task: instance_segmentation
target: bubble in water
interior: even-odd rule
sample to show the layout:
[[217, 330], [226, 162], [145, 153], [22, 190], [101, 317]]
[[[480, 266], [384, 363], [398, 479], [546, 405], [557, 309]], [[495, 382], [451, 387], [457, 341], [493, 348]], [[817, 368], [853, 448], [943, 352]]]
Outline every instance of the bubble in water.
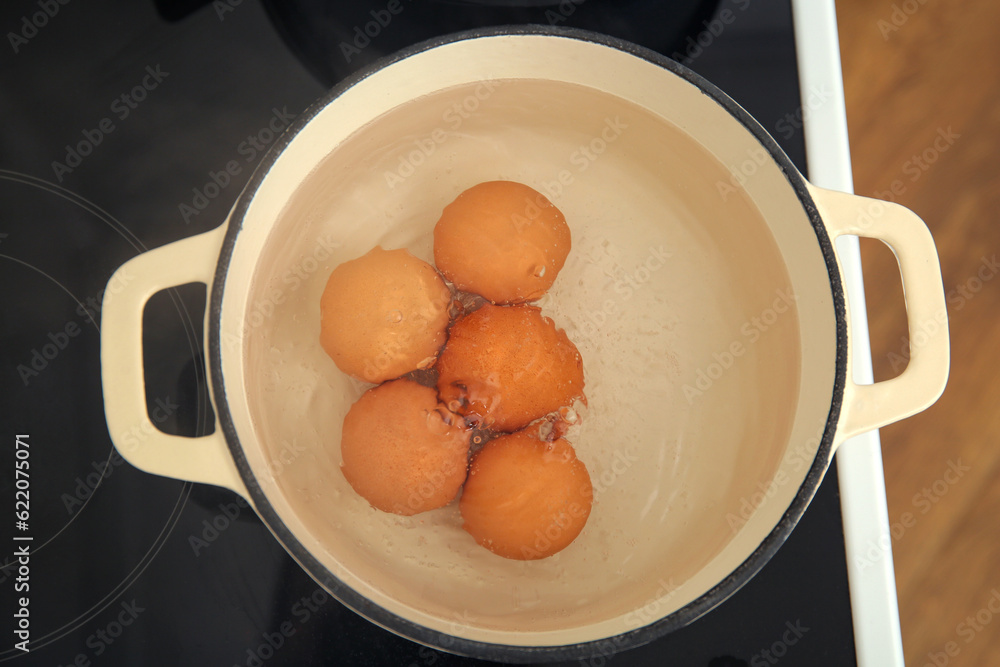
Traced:
[[443, 436], [449, 433], [451, 424], [453, 420], [451, 414], [444, 411], [440, 409], [429, 410], [426, 415], [426, 423], [429, 432], [433, 434]]
[[387, 321], [394, 324], [401, 323], [404, 318], [403, 314], [398, 310], [393, 310], [388, 313], [387, 317]]

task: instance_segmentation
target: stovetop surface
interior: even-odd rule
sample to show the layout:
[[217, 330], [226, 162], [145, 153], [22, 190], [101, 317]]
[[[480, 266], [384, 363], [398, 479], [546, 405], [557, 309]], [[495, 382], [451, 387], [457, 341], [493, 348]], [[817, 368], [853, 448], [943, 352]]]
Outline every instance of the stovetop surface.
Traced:
[[[385, 3], [351, 3], [347, 10], [305, 0], [289, 3], [243, 0], [79, 3], [39, 0], [3, 4], [0, 22], [9, 42], [0, 47], [0, 309], [2, 313], [2, 503], [13, 510], [15, 435], [30, 435], [31, 494], [30, 653], [14, 649], [15, 566], [0, 571], [4, 620], [0, 622], [0, 662], [28, 665], [388, 665], [411, 666], [492, 664], [435, 651], [385, 632], [333, 600], [299, 568], [241, 499], [225, 490], [148, 475], [123, 462], [110, 443], [103, 414], [99, 337], [101, 297], [114, 270], [139, 252], [219, 226], [278, 130], [344, 76], [384, 54], [434, 35], [472, 27], [530, 22], [600, 29], [682, 59], [749, 109], [805, 173], [794, 43], [789, 3], [743, 0], [684, 3], [573, 1], [458, 2], [401, 3], [402, 12], [364, 44], [350, 40]], [[599, 651], [580, 664], [734, 667], [855, 664], [836, 468], [832, 469], [791, 538], [757, 576], [729, 600], [689, 626], [646, 646], [625, 652]], [[194, 436], [214, 429], [201, 352], [205, 287], [190, 285], [157, 294], [146, 308], [144, 341], [149, 413], [163, 431]], [[0, 528], [0, 560], [11, 564], [15, 546], [7, 517]], [[223, 185], [217, 176], [231, 160], [241, 168]]]

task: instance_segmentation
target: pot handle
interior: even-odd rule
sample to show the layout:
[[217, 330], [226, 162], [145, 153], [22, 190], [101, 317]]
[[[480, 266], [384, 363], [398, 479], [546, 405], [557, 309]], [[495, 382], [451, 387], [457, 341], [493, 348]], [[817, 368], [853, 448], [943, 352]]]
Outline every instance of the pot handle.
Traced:
[[193, 282], [212, 284], [226, 224], [217, 229], [145, 252], [122, 265], [108, 282], [116, 288], [106, 290], [102, 305], [101, 328], [101, 363], [105, 413], [111, 439], [124, 459], [136, 467], [153, 474], [221, 486], [250, 499], [218, 424], [212, 434], [193, 438], [166, 434], [155, 427], [148, 416], [145, 393], [142, 336], [142, 321], [145, 304], [152, 295], [164, 289]]
[[[949, 375], [950, 355], [946, 302], [936, 245], [925, 223], [912, 211], [898, 204], [825, 189], [810, 185], [809, 190], [832, 239], [844, 235], [856, 235], [880, 240], [887, 244], [896, 256], [902, 281], [907, 317], [910, 357], [907, 367], [896, 378], [867, 385], [855, 384], [852, 375], [853, 365], [849, 358], [844, 400], [838, 431], [838, 439], [843, 439], [890, 424], [922, 411], [934, 403], [943, 393]], [[848, 316], [848, 341], [850, 346], [851, 328]]]

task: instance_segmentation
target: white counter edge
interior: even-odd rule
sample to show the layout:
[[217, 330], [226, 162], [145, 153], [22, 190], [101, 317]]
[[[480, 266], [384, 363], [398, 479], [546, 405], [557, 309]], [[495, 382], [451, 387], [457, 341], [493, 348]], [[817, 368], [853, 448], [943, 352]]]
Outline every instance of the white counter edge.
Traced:
[[[844, 443], [836, 455], [844, 528], [851, 604], [858, 663], [860, 667], [891, 667], [904, 665], [879, 433], [874, 431], [856, 437]], [[804, 124], [809, 180], [817, 186], [853, 193], [853, 184], [835, 6], [834, 0], [792, 0], [803, 111], [807, 113]], [[854, 237], [842, 237], [836, 245], [845, 273], [852, 324], [855, 382], [872, 382], [871, 354], [858, 240]]]

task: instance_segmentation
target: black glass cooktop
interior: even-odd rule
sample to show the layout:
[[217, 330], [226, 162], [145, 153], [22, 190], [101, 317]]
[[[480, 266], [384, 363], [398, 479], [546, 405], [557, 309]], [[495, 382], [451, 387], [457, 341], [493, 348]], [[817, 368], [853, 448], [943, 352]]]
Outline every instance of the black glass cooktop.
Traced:
[[[490, 664], [421, 647], [380, 629], [334, 601], [297, 566], [240, 498], [221, 489], [150, 476], [118, 457], [106, 432], [99, 367], [100, 303], [115, 268], [143, 251], [220, 225], [250, 174], [280, 131], [337, 80], [386, 53], [434, 35], [480, 26], [533, 22], [595, 29], [634, 41], [686, 62], [741, 103], [766, 127], [804, 172], [804, 153], [790, 5], [783, 1], [744, 0], [675, 2], [590, 0], [397, 0], [366, 2], [247, 0], [109, 0], [99, 3], [64, 0], [4, 2], [0, 15], [0, 268], [2, 403], [0, 407], [0, 661], [20, 665], [234, 665], [389, 665], [401, 667]], [[761, 573], [723, 605], [684, 629], [638, 649], [615, 654], [610, 647], [578, 663], [586, 665], [738, 667], [856, 664], [835, 467], [791, 537]], [[143, 316], [148, 407], [157, 428], [191, 436], [213, 430], [201, 349], [205, 287], [189, 285], [155, 295]], [[15, 492], [24, 485], [14, 470], [21, 450], [29, 452], [30, 509], [24, 529], [16, 523]], [[14, 617], [27, 595], [29, 619]]]

